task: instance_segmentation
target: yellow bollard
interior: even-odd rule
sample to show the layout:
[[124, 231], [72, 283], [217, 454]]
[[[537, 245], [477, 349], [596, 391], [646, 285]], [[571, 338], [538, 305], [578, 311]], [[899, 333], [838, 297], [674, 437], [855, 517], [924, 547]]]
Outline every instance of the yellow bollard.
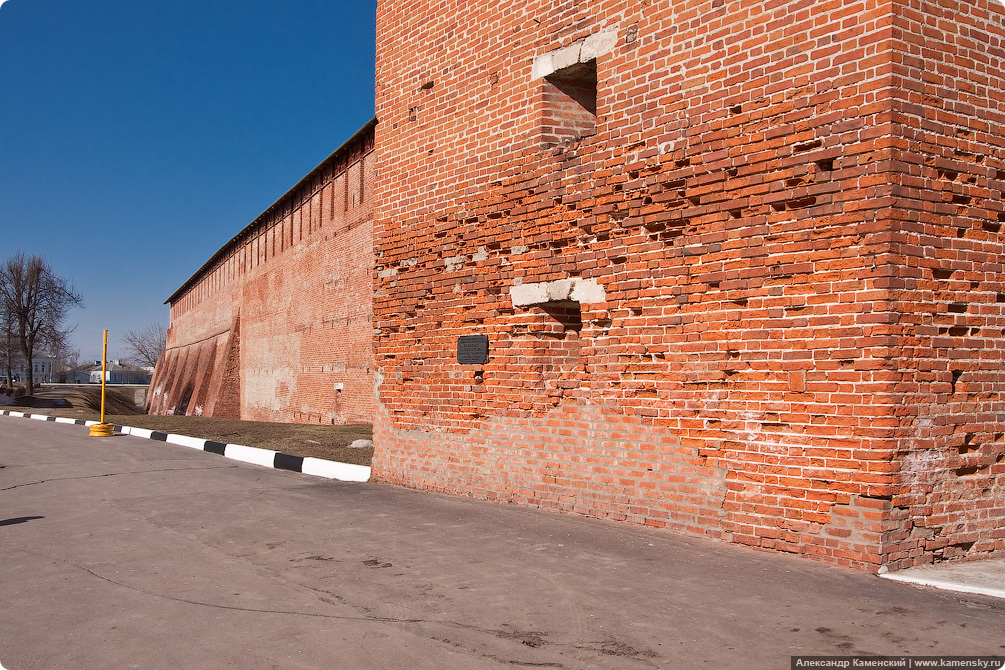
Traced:
[[111, 424], [103, 423], [96, 424], [92, 424], [89, 429], [89, 435], [95, 437], [109, 437], [114, 435], [114, 429]]
[[105, 423], [105, 397], [106, 375], [107, 347], [107, 338], [108, 330], [103, 330], [103, 350], [102, 363], [101, 386], [100, 423], [89, 426], [90, 436], [101, 437], [113, 436], [114, 430], [112, 425]]

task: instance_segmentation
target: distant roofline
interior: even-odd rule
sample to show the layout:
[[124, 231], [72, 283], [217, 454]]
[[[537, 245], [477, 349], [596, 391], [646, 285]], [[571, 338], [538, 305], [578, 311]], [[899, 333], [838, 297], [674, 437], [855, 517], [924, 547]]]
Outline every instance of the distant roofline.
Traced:
[[357, 132], [342, 144], [250, 223], [226, 243], [163, 303], [169, 305], [179, 298], [197, 283], [204, 273], [223, 257], [258, 225], [266, 217], [289, 198], [307, 182], [315, 177], [350, 148], [377, 125], [378, 119], [374, 117], [360, 128]]

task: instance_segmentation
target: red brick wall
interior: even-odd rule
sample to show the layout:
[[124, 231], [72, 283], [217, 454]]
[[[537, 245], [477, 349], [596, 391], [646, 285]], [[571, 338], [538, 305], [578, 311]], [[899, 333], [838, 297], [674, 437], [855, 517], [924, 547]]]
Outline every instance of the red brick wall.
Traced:
[[890, 328], [897, 338], [893, 354], [898, 356], [898, 487], [890, 503], [891, 513], [905, 521], [892, 540], [891, 563], [904, 564], [939, 558], [978, 557], [1005, 546], [1005, 404], [1001, 397], [1005, 376], [1005, 285], [1003, 279], [1002, 225], [1005, 219], [1002, 191], [1005, 186], [1005, 80], [1000, 63], [1005, 62], [1005, 7], [996, 2], [961, 3], [944, 1], [897, 3], [894, 116], [902, 135], [890, 159], [897, 178], [892, 211], [897, 221], [890, 256], [898, 271], [891, 276], [892, 300], [901, 317]]
[[[994, 71], [1003, 9], [980, 0], [975, 7], [941, 1], [924, 5], [954, 30], [926, 27], [958, 38], [970, 66], [958, 65], [950, 52], [911, 55], [933, 38], [920, 30], [934, 18], [893, 2], [456, 2], [448, 7], [379, 0], [377, 35], [375, 346], [378, 374], [375, 477], [401, 484], [679, 529], [861, 567], [891, 567], [967, 553], [956, 537], [978, 537], [970, 552], [1000, 548], [998, 241], [982, 200], [999, 198], [1001, 82]], [[551, 82], [533, 76], [535, 58], [611, 30], [617, 37], [599, 58], [595, 131], [573, 112], [580, 137], [553, 132], [557, 108]], [[973, 135], [963, 138], [924, 94], [949, 102], [934, 83], [923, 92], [905, 84], [925, 80], [929, 60], [969, 89], [955, 115], [975, 116]], [[601, 298], [514, 305], [513, 286], [575, 280], [603, 288]], [[977, 184], [940, 182], [929, 158], [990, 145], [983, 164], [958, 173], [976, 175]], [[458, 365], [458, 335], [487, 334], [491, 355], [484, 365]], [[936, 331], [971, 318], [982, 333], [958, 360], [960, 346]], [[937, 287], [923, 266], [960, 264], [960, 273]], [[958, 190], [982, 202], [957, 203], [932, 191]], [[962, 206], [966, 235], [945, 234]], [[974, 303], [965, 316], [947, 312], [946, 300]], [[968, 432], [980, 449], [956, 454]], [[929, 144], [911, 135], [933, 132], [944, 138]], [[962, 370], [951, 395], [951, 368]]]
[[150, 402], [151, 413], [185, 413], [268, 421], [338, 423], [370, 423], [374, 411], [372, 335], [372, 271], [373, 127], [370, 123], [358, 135], [330, 157], [218, 253], [172, 299], [167, 352], [157, 366]]

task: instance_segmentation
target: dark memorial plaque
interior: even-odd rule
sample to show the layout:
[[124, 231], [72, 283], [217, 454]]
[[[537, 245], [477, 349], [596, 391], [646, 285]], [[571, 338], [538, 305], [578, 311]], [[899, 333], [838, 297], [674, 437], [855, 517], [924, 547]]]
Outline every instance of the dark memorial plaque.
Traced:
[[469, 335], [467, 336], [459, 336], [457, 344], [457, 360], [459, 364], [482, 365], [488, 360], [488, 337], [485, 335]]

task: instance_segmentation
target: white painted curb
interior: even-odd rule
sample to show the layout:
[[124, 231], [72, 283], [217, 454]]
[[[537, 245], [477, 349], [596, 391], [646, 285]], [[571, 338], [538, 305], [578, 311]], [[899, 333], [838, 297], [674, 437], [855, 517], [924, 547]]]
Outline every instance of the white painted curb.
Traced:
[[906, 583], [909, 583], [952, 591], [983, 595], [1000, 598], [1005, 598], [1005, 590], [993, 588], [970, 585], [963, 583], [947, 581], [901, 574], [895, 572], [879, 575], [883, 578]]
[[244, 462], [260, 465], [267, 467], [273, 467], [276, 451], [267, 450], [258, 448], [232, 444], [227, 444], [225, 450], [225, 457]]
[[165, 441], [169, 443], [187, 447], [195, 449], [204, 450], [206, 439], [195, 438], [174, 434], [168, 434]]
[[371, 467], [324, 460], [305, 456], [302, 467], [302, 473], [326, 478], [346, 481], [365, 482], [369, 480], [371, 473]]
[[[368, 482], [371, 472], [371, 467], [331, 461], [309, 457], [294, 456], [271, 450], [233, 444], [224, 445], [215, 441], [141, 428], [125, 426], [116, 426], [122, 434], [163, 442], [223, 455], [227, 458], [274, 469], [281, 469], [329, 479], [352, 482]], [[51, 422], [89, 426], [100, 422], [30, 414], [8, 410], [0, 410], [0, 416], [11, 416]]]

